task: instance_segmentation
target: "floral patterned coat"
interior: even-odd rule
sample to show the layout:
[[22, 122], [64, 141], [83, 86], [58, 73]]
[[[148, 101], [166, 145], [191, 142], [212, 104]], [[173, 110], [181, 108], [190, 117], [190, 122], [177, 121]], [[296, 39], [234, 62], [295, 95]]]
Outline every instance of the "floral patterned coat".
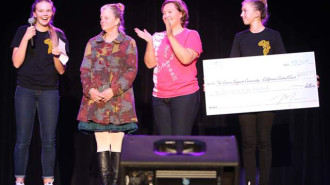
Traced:
[[[84, 122], [92, 121], [96, 123], [105, 124], [114, 124], [118, 125], [126, 123], [137, 122], [134, 97], [132, 84], [137, 74], [137, 50], [135, 40], [125, 34], [120, 32], [117, 38], [112, 43], [107, 43], [104, 41], [102, 36], [105, 32], [101, 32], [99, 35], [89, 40], [86, 47], [84, 57], [80, 68], [81, 74], [81, 79], [83, 90], [83, 95], [80, 108], [77, 119]], [[93, 101], [90, 96], [89, 92], [91, 88], [94, 88], [101, 92], [108, 88], [113, 89], [114, 96], [107, 102], [102, 102], [98, 103]]]

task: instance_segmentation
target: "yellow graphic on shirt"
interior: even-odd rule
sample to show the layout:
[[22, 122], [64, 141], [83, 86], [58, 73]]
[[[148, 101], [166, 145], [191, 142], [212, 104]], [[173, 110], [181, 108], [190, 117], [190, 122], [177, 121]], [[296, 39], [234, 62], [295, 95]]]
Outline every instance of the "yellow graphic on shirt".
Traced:
[[271, 48], [269, 41], [263, 40], [261, 40], [258, 44], [258, 46], [262, 46], [263, 48], [263, 55], [267, 55], [269, 52]]
[[48, 45], [48, 54], [51, 54], [52, 52], [52, 48], [53, 48], [51, 39], [47, 39], [43, 42]]

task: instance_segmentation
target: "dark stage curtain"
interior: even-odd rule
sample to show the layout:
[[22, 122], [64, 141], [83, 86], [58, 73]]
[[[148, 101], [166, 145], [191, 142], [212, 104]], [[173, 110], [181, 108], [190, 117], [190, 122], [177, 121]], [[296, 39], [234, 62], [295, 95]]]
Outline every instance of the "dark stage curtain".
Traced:
[[[307, 2], [295, 0], [276, 0], [269, 1], [270, 19], [268, 27], [280, 31], [288, 53], [311, 51], [315, 51], [317, 71], [321, 79], [321, 85], [319, 89], [320, 107], [307, 109], [277, 111], [272, 135], [273, 147], [273, 165], [271, 177], [271, 185], [325, 185], [330, 184], [330, 136], [328, 132], [330, 128], [327, 118], [330, 109], [329, 104], [329, 78], [326, 74], [329, 70], [329, 31], [323, 26], [328, 23], [330, 5], [327, 1]], [[85, 46], [89, 38], [93, 37], [101, 31], [99, 23], [99, 9], [104, 4], [118, 2], [101, 0], [97, 1], [87, 0], [83, 1], [73, 0], [54, 0], [57, 11], [54, 25], [64, 30], [70, 43], [70, 58], [66, 72], [61, 78], [61, 100], [59, 125], [57, 132], [57, 151], [56, 178], [55, 185], [88, 185], [97, 184], [98, 180], [95, 154], [96, 148], [93, 136], [84, 134], [78, 131], [76, 118], [82, 94], [81, 89], [79, 68], [82, 60]], [[29, 0], [9, 1], [3, 8], [10, 10], [1, 12], [4, 23], [1, 27], [1, 70], [0, 139], [0, 185], [14, 184], [14, 167], [13, 154], [15, 142], [14, 92], [16, 85], [16, 70], [12, 65], [10, 43], [17, 28], [21, 25], [26, 24], [33, 1]], [[189, 28], [197, 30], [201, 37], [203, 45], [203, 52], [197, 65], [198, 69], [198, 77], [201, 88], [203, 83], [203, 76], [202, 61], [206, 59], [225, 58], [229, 56], [232, 43], [235, 33], [247, 29], [240, 18], [241, 0], [185, 0], [189, 8], [190, 21]], [[134, 38], [137, 42], [139, 54], [139, 71], [134, 84], [137, 111], [140, 129], [136, 134], [152, 135], [157, 134], [153, 129], [151, 105], [152, 77], [152, 71], [144, 66], [143, 59], [146, 43], [137, 37], [133, 29], [136, 27], [141, 29], [145, 28], [151, 33], [165, 30], [161, 17], [160, 6], [163, 1], [157, 0], [123, 0], [122, 3], [126, 5], [125, 14], [126, 33]], [[194, 135], [235, 135], [239, 141], [240, 133], [236, 115], [206, 116], [205, 109], [204, 93], [201, 92], [202, 101], [198, 117], [195, 123]], [[41, 184], [40, 141], [38, 131], [37, 119], [31, 145], [26, 184]]]

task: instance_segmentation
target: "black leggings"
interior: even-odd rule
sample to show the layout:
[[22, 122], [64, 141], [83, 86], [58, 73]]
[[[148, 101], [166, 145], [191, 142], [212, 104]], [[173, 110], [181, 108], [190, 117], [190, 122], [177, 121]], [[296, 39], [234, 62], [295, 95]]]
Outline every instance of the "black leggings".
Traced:
[[259, 157], [259, 185], [266, 185], [268, 184], [271, 165], [272, 158], [271, 137], [271, 132], [274, 116], [274, 112], [260, 112], [258, 113], [253, 113], [243, 114], [239, 115], [239, 119], [241, 131], [242, 141], [242, 149], [243, 161], [245, 172], [245, 180], [247, 185], [250, 180], [250, 185], [256, 185], [256, 151], [258, 151]]

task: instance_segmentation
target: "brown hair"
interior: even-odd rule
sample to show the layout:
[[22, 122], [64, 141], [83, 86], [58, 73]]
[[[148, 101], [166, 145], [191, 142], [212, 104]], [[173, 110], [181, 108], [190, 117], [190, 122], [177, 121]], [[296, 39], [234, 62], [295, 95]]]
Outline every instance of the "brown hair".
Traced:
[[184, 28], [188, 26], [189, 21], [189, 17], [187, 5], [181, 0], [164, 0], [166, 1], [162, 4], [161, 9], [162, 12], [163, 10], [163, 9], [166, 4], [173, 3], [178, 11], [182, 13], [181, 24], [183, 28], [184, 26]]
[[252, 4], [258, 12], [259, 10], [261, 15], [261, 20], [264, 25], [266, 24], [269, 18], [268, 8], [267, 1], [267, 0], [244, 0], [242, 3], [242, 4], [247, 3], [252, 3]]
[[102, 11], [106, 9], [111, 9], [113, 12], [115, 16], [115, 17], [120, 19], [120, 22], [118, 28], [119, 31], [125, 33], [124, 30], [125, 32], [124, 21], [124, 11], [125, 7], [124, 5], [120, 3], [115, 3], [117, 4], [107, 4], [101, 7], [100, 11]]

